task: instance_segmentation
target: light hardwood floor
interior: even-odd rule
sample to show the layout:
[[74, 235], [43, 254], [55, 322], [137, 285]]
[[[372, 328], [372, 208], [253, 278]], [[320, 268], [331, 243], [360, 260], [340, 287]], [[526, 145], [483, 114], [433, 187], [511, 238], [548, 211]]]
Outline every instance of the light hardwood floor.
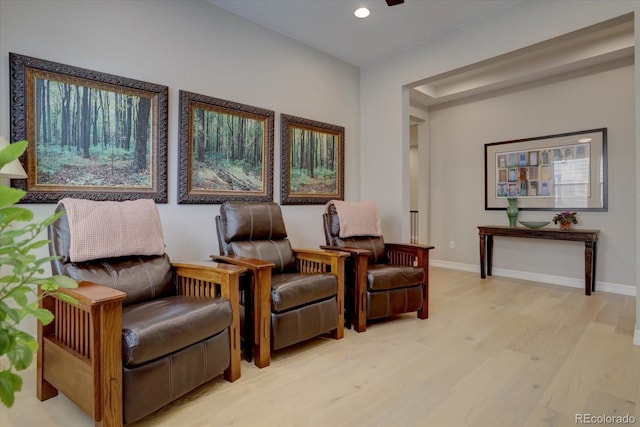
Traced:
[[[215, 380], [139, 422], [135, 426], [436, 426], [575, 426], [576, 414], [633, 416], [640, 421], [640, 348], [632, 344], [635, 316], [635, 298], [601, 292], [586, 297], [583, 290], [496, 277], [481, 280], [478, 274], [431, 267], [430, 319], [422, 321], [412, 314], [373, 324], [364, 334], [346, 330], [343, 340], [321, 338], [275, 353], [270, 367], [260, 370], [245, 361], [242, 365], [242, 377], [234, 383]], [[62, 395], [41, 403], [35, 397], [35, 373], [31, 368], [25, 375], [25, 388], [10, 411], [0, 405], [0, 426], [91, 426], [91, 420]]]

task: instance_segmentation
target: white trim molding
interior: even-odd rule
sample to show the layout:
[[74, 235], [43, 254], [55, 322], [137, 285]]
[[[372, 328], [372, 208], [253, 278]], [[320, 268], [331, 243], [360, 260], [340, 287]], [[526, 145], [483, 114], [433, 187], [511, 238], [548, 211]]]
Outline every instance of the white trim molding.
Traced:
[[[520, 279], [549, 284], [565, 286], [584, 289], [584, 279], [535, 273], [499, 268], [492, 268], [492, 275], [511, 278]], [[618, 294], [630, 296], [636, 296], [636, 286], [599, 281], [596, 281], [596, 291], [608, 292]], [[435, 259], [431, 259], [429, 264], [433, 266], [471, 272], [480, 273], [479, 265], [458, 263]], [[636, 330], [634, 338], [634, 343], [638, 340], [640, 346], [640, 330]]]

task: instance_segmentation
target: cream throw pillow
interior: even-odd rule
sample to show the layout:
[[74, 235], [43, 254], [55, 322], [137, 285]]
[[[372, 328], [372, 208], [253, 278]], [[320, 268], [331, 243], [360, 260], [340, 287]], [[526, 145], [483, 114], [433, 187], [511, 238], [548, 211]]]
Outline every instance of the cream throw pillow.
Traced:
[[357, 236], [381, 236], [382, 234], [380, 221], [376, 204], [372, 201], [352, 202], [333, 200], [328, 203], [334, 205], [340, 222], [340, 228], [339, 237], [343, 238]]
[[162, 227], [158, 211], [155, 202], [149, 199], [117, 202], [113, 201], [95, 201], [79, 199], [65, 198], [58, 203], [63, 204], [66, 210], [70, 229], [70, 261], [77, 262], [106, 258], [136, 255], [163, 255], [165, 250]]

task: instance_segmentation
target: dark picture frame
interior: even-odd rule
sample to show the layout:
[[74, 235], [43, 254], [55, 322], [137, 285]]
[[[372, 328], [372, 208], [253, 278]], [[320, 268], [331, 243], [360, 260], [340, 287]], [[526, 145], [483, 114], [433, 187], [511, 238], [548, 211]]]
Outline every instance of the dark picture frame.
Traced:
[[11, 134], [12, 141], [29, 140], [29, 145], [21, 160], [28, 174], [26, 179], [11, 181], [11, 185], [28, 192], [21, 202], [34, 203], [53, 203], [65, 197], [118, 201], [148, 198], [160, 203], [167, 203], [167, 159], [168, 87], [114, 75], [17, 54], [10, 52]]
[[289, 115], [281, 114], [281, 171], [282, 175], [281, 188], [281, 204], [324, 204], [332, 200], [344, 200], [344, 127]]
[[181, 90], [179, 94], [179, 153], [178, 204], [219, 204], [225, 201], [273, 201], [274, 125], [274, 111]]
[[485, 173], [485, 210], [502, 210], [507, 208], [507, 197], [518, 197], [518, 209], [523, 210], [547, 210], [608, 211], [607, 127], [586, 130], [485, 144], [484, 149]]

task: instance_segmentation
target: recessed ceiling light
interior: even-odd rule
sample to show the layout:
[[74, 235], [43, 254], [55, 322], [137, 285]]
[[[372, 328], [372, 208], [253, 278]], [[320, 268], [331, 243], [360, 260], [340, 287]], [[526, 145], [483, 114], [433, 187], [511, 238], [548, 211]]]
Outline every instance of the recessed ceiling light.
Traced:
[[578, 139], [578, 142], [582, 143], [586, 143], [591, 141], [593, 139], [591, 138], [582, 138]]
[[364, 7], [362, 7], [355, 10], [354, 15], [358, 18], [365, 18], [369, 16], [370, 14], [370, 10]]

